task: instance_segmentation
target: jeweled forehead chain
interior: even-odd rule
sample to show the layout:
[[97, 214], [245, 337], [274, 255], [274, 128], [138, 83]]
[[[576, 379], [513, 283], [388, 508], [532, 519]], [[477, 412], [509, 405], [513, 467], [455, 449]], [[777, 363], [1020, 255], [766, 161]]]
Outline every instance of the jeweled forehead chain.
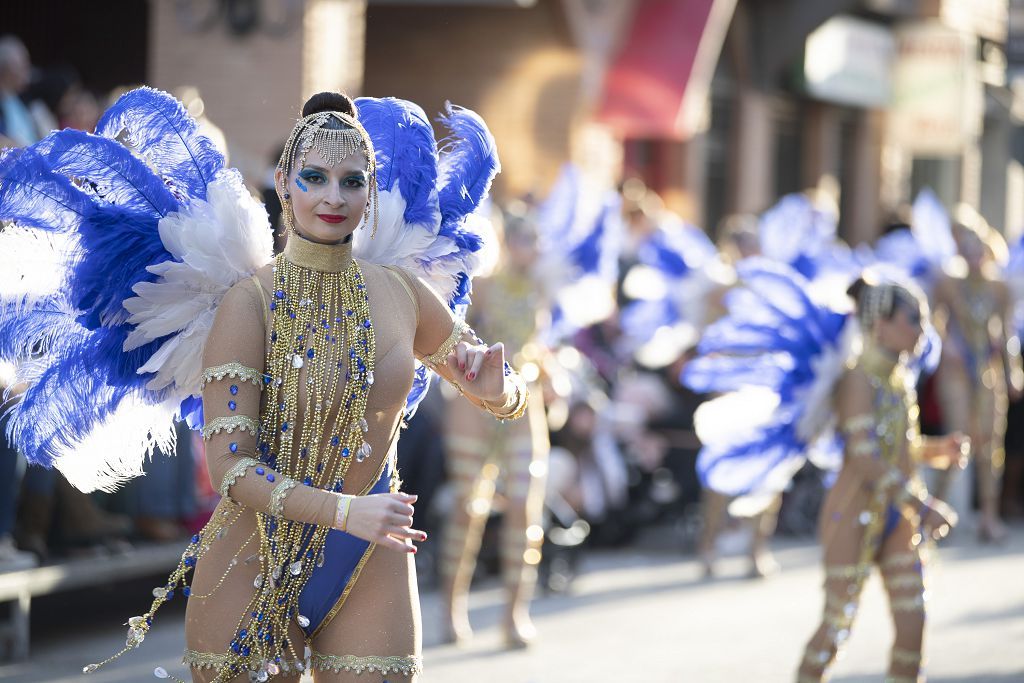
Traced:
[[[373, 212], [373, 235], [376, 231], [378, 199], [376, 177], [376, 160], [372, 142], [367, 132], [357, 119], [343, 112], [330, 111], [315, 113], [300, 119], [294, 127], [285, 145], [278, 163], [283, 175], [281, 185], [277, 189], [280, 198], [284, 204], [289, 199], [284, 186], [297, 158], [299, 169], [305, 165], [309, 149], [315, 149], [329, 167], [333, 167], [349, 156], [361, 151], [366, 156], [369, 191], [365, 220], [369, 222], [371, 207]], [[332, 119], [342, 124], [342, 128], [327, 128]]]

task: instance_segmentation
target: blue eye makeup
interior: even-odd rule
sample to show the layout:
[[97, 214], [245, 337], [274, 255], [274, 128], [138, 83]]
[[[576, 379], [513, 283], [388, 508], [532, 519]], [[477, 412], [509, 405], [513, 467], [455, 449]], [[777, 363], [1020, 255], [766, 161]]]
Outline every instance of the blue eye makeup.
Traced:
[[303, 192], [308, 191], [308, 188], [300, 181], [304, 180], [307, 182], [317, 184], [321, 184], [326, 182], [326, 178], [325, 174], [317, 170], [311, 169], [304, 169], [298, 173], [296, 180], [296, 184]]

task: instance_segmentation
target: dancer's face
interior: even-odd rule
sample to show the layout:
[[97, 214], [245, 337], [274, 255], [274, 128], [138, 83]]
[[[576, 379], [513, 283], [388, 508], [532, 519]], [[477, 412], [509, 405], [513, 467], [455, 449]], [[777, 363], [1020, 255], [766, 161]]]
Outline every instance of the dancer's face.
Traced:
[[876, 324], [877, 328], [878, 340], [882, 347], [895, 353], [913, 352], [917, 346], [921, 338], [923, 327], [923, 318], [924, 312], [920, 309], [916, 309], [900, 304], [891, 318], [879, 320]]
[[[329, 166], [316, 149], [309, 149], [304, 165], [293, 170], [285, 184], [286, 190], [290, 195], [295, 227], [300, 236], [318, 243], [331, 244], [340, 242], [352, 234], [362, 220], [368, 199], [369, 179], [366, 156], [360, 153], [346, 157], [333, 167]], [[277, 170], [279, 183], [281, 171]]]

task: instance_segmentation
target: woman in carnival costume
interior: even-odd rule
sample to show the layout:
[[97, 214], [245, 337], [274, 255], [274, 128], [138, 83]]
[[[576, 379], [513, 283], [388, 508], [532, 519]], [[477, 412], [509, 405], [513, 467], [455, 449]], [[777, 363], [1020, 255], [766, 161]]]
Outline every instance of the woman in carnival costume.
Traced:
[[210, 472], [224, 497], [207, 526], [192, 538], [180, 562], [144, 614], [130, 618], [126, 652], [142, 643], [158, 608], [177, 594], [188, 597], [185, 661], [196, 681], [294, 680], [311, 668], [317, 681], [415, 680], [421, 670], [419, 612], [412, 552], [425, 535], [411, 528], [414, 497], [400, 493], [394, 455], [399, 427], [425, 389], [429, 368], [455, 384], [470, 402], [504, 420], [524, 413], [529, 392], [504, 361], [503, 345], [485, 346], [451, 309], [465, 303], [482, 238], [481, 219], [474, 214], [498, 168], [493, 139], [475, 113], [453, 107], [442, 120], [453, 133], [439, 148], [422, 109], [402, 100], [363, 98], [357, 104], [337, 93], [321, 93], [308, 100], [281, 156], [276, 179], [289, 235], [285, 252], [271, 260], [266, 214], [176, 101], [163, 93], [142, 88], [124, 95], [102, 118], [95, 136], [66, 130], [4, 157], [0, 166], [0, 218], [16, 223], [2, 235], [5, 259], [13, 270], [0, 285], [0, 355], [15, 360], [29, 388], [14, 412], [10, 434], [34, 463], [57, 467], [81, 489], [110, 488], [138, 473], [147, 450], [170, 441], [175, 413], [202, 427]]
[[[542, 519], [548, 450], [548, 429], [541, 389], [531, 385], [531, 402], [524, 420], [503, 424], [487, 419], [465, 403], [451, 405], [452, 416], [446, 437], [449, 476], [455, 487], [455, 505], [445, 527], [441, 564], [442, 592], [446, 612], [443, 627], [450, 642], [464, 641], [472, 635], [468, 617], [468, 594], [485, 525], [499, 484], [504, 498], [500, 547], [501, 571], [506, 594], [505, 637], [507, 647], [526, 647], [536, 635], [529, 616], [529, 606], [536, 583], [543, 539]], [[537, 379], [543, 359], [537, 337], [545, 310], [533, 270], [537, 255], [535, 226], [525, 208], [519, 213], [507, 212], [503, 222], [501, 259], [495, 272], [474, 282], [474, 303], [468, 319], [484, 337], [500, 338], [528, 379]]]
[[[826, 578], [824, 619], [809, 642], [796, 679], [802, 683], [822, 680], [850, 632], [863, 584], [877, 563], [889, 594], [896, 634], [887, 681], [898, 683], [920, 682], [925, 605], [922, 546], [927, 537], [941, 538], [957, 520], [949, 506], [929, 495], [917, 471], [923, 462], [940, 468], [962, 463], [969, 443], [960, 434], [929, 441], [919, 437], [914, 388], [928, 306], [916, 287], [895, 276], [865, 276], [849, 290], [856, 303], [854, 317], [842, 303], [811, 300], [805, 279], [785, 266], [752, 261], [738, 268], [745, 286], [728, 295], [729, 316], [710, 327], [701, 344], [702, 356], [687, 369], [687, 383], [729, 393], [703, 405], [696, 420], [704, 446], [699, 463], [701, 478], [742, 498], [747, 506], [768, 505], [806, 461], [840, 472], [823, 505], [820, 520]], [[743, 409], [752, 419], [746, 430], [737, 430], [733, 416]]]
[[1013, 325], [1013, 301], [1001, 268], [1007, 261], [1007, 247], [1001, 236], [988, 226], [984, 219], [968, 206], [959, 206], [952, 227], [957, 253], [966, 269], [963, 273], [944, 272], [937, 282], [934, 293], [935, 306], [946, 321], [943, 360], [937, 378], [944, 421], [947, 429], [962, 431], [970, 435], [973, 447], [980, 515], [977, 531], [981, 541], [1002, 541], [1007, 533], [999, 515], [999, 482], [1003, 464], [1008, 392], [1018, 397], [1022, 388], [1019, 345]]

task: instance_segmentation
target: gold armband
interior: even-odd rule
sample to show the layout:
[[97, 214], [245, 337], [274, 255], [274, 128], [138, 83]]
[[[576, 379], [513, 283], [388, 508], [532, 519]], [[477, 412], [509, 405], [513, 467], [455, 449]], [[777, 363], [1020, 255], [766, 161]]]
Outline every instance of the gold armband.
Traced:
[[249, 467], [257, 466], [261, 463], [252, 458], [246, 457], [241, 459], [233, 466], [228, 470], [223, 479], [218, 490], [222, 497], [229, 497], [229, 489], [237, 480], [245, 475]]
[[455, 320], [451, 333], [447, 339], [442, 343], [434, 353], [423, 358], [423, 363], [432, 367], [442, 367], [446, 365], [448, 356], [459, 342], [464, 333], [472, 330], [468, 324], [461, 320]]
[[258, 435], [259, 426], [253, 418], [243, 415], [234, 415], [236, 416], [217, 417], [202, 427], [202, 436], [204, 440], [209, 440], [213, 436], [223, 431], [229, 434], [233, 433], [236, 429], [240, 431], [248, 431], [254, 436]]
[[285, 478], [272, 491], [268, 507], [268, 513], [273, 516], [278, 517], [283, 517], [285, 499], [292, 489], [298, 486], [298, 482], [289, 478]]
[[849, 451], [851, 455], [856, 456], [874, 455], [877, 451], [877, 444], [871, 440], [861, 440], [849, 446]]
[[858, 432], [872, 429], [876, 423], [876, 417], [872, 414], [866, 413], [851, 417], [843, 422], [840, 426], [840, 431], [845, 434], [848, 435]]
[[251, 383], [258, 388], [262, 388], [264, 374], [256, 369], [246, 366], [236, 362], [231, 362], [221, 365], [205, 368], [202, 373], [200, 388], [204, 388], [209, 382], [222, 380], [226, 377], [236, 378], [245, 383]]

